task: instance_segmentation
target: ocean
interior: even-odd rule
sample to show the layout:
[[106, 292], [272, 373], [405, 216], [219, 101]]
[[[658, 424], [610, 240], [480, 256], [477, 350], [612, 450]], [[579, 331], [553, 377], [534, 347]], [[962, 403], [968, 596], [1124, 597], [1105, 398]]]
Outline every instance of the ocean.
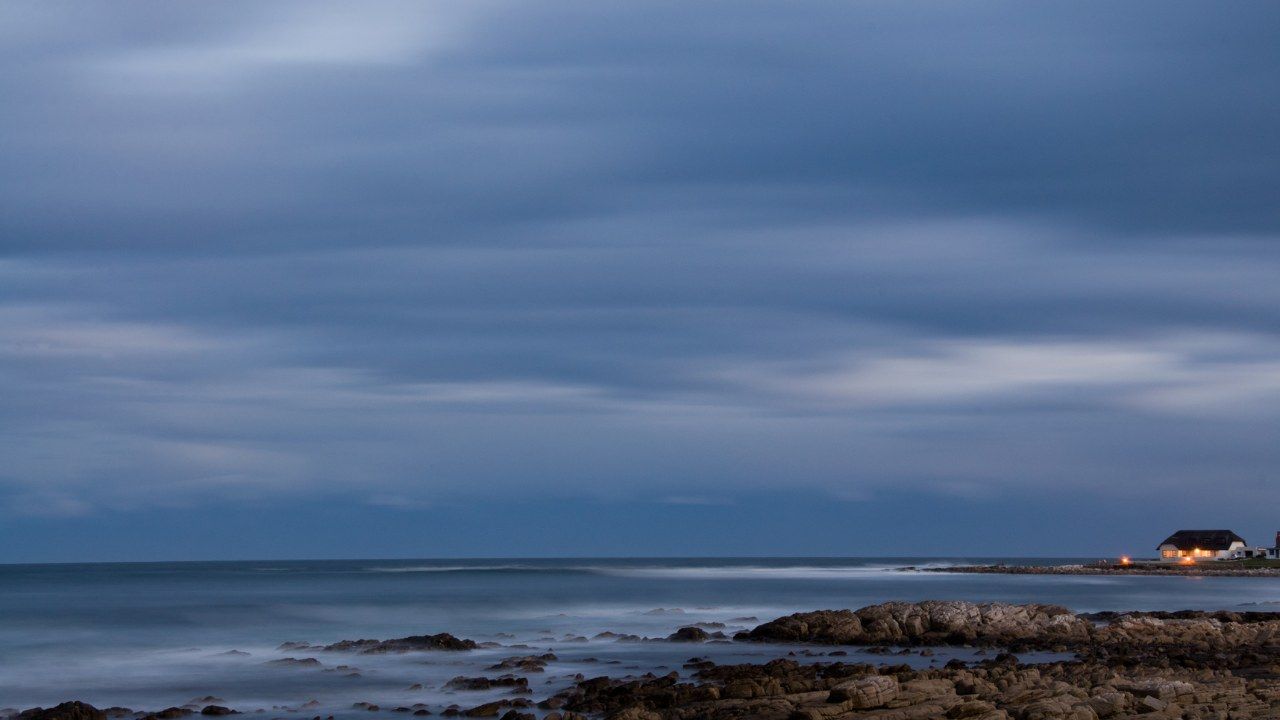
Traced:
[[[25, 565], [0, 565], [0, 708], [23, 708], [77, 699], [97, 705], [152, 710], [193, 702], [282, 717], [325, 715], [370, 717], [370, 711], [352, 708], [359, 701], [378, 705], [382, 714], [416, 706], [438, 713], [452, 703], [466, 708], [506, 694], [506, 690], [461, 691], [446, 686], [450, 677], [501, 675], [490, 667], [508, 656], [553, 653], [544, 672], [529, 674], [535, 700], [584, 676], [675, 672], [694, 655], [722, 662], [759, 662], [793, 653], [805, 660], [821, 660], [818, 649], [736, 643], [678, 644], [591, 639], [603, 631], [661, 639], [685, 624], [703, 623], [729, 634], [791, 612], [828, 608], [854, 608], [890, 600], [950, 599], [1061, 604], [1078, 611], [1160, 609], [1280, 609], [1280, 578], [948, 574], [900, 570], [904, 568], [1001, 561], [997, 558], [743, 559], [357, 560]], [[286, 641], [329, 643], [344, 639], [400, 637], [443, 632], [493, 645], [469, 652], [369, 656], [278, 649]], [[928, 665], [973, 652], [959, 649], [904, 661]], [[319, 665], [283, 667], [266, 663], [288, 657], [318, 659]], [[1088, 561], [1092, 559], [1002, 559], [1034, 564]], [[852, 647], [847, 660], [885, 661]]]

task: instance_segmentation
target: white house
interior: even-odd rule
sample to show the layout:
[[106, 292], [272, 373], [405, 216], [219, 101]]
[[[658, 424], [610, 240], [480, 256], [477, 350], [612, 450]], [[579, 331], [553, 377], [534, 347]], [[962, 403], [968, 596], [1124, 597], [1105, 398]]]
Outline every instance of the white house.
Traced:
[[1200, 560], [1216, 560], [1231, 557], [1234, 552], [1246, 548], [1247, 544], [1243, 538], [1229, 530], [1179, 530], [1159, 545], [1160, 560], [1164, 562], [1194, 562]]

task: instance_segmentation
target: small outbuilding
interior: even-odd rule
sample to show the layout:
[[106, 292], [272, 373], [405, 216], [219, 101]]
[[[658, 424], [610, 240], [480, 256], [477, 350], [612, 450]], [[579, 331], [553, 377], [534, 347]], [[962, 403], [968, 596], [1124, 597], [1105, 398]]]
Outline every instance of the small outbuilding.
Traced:
[[1178, 562], [1223, 559], [1230, 557], [1232, 553], [1247, 546], [1246, 541], [1231, 530], [1178, 530], [1159, 545], [1160, 560], [1166, 562]]

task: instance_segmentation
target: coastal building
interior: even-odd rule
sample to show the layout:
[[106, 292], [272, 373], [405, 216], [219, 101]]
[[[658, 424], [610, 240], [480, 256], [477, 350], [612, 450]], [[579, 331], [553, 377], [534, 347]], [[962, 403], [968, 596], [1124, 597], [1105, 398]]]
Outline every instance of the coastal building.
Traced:
[[1244, 549], [1247, 545], [1244, 539], [1231, 530], [1178, 530], [1159, 545], [1160, 560], [1164, 562], [1194, 562], [1200, 560], [1213, 560], [1230, 558], [1235, 551]]

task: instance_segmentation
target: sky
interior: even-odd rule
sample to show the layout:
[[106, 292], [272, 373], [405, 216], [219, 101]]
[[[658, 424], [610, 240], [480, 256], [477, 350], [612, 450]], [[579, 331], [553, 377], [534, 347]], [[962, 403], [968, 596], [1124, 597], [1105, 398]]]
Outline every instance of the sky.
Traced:
[[1280, 50], [1280, 5], [1268, 2], [630, 2], [74, 2], [9, 0], [0, 13], [0, 562], [249, 558], [671, 555], [1143, 555], [1178, 527], [1229, 527], [1261, 545], [1280, 527]]

